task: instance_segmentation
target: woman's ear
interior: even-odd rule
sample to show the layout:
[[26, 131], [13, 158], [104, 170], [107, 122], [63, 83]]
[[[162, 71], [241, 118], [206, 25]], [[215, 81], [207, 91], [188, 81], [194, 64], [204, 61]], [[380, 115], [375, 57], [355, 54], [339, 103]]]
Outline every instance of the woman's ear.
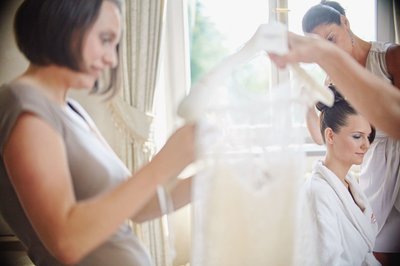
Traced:
[[334, 140], [334, 133], [332, 129], [330, 128], [326, 128], [324, 132], [325, 138], [326, 145], [327, 144], [333, 144]]

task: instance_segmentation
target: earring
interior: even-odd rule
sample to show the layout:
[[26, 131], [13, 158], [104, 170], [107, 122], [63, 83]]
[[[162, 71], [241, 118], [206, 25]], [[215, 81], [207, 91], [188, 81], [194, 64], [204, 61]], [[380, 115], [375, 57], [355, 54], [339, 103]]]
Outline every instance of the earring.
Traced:
[[353, 46], [354, 48], [355, 40], [353, 34], [350, 32], [349, 33], [351, 41], [352, 48]]

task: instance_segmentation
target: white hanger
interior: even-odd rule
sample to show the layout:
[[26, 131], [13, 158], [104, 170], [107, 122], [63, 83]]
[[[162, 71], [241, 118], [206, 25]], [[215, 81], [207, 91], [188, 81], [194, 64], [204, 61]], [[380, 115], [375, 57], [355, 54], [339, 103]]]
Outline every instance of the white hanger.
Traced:
[[[228, 74], [237, 66], [248, 62], [255, 57], [261, 52], [272, 52], [279, 55], [288, 53], [287, 30], [284, 24], [276, 22], [266, 24], [261, 24], [253, 36], [245, 44], [239, 51], [227, 57], [208, 73], [197, 83], [191, 88], [190, 92], [183, 100], [178, 108], [178, 114], [188, 121], [196, 121], [204, 112], [207, 108], [209, 100], [212, 96], [215, 89], [225, 77]], [[291, 69], [298, 79], [304, 83], [307, 92], [315, 102], [320, 101], [329, 106], [332, 106], [334, 101], [333, 93], [328, 89], [319, 84], [302, 68], [297, 64], [292, 64]]]

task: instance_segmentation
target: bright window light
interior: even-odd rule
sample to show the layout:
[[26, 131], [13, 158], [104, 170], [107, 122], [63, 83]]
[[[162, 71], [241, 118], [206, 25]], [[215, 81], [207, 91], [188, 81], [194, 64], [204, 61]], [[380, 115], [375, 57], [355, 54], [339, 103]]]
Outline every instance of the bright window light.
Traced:
[[218, 31], [224, 35], [225, 39], [224, 45], [229, 49], [235, 50], [251, 37], [254, 33], [259, 25], [268, 21], [269, 10], [268, 7], [268, 0], [249, 0], [243, 1], [221, 0], [202, 0], [200, 1], [204, 8], [204, 13], [215, 25]]

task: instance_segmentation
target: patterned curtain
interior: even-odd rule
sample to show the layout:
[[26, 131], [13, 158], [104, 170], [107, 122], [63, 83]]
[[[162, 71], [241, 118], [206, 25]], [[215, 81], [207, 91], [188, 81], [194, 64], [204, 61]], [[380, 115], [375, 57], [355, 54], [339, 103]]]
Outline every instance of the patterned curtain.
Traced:
[[396, 43], [400, 43], [400, 4], [398, 0], [392, 0], [393, 10], [393, 19], [394, 27], [395, 41]]
[[[155, 151], [152, 129], [153, 119], [153, 107], [156, 85], [159, 69], [160, 48], [166, 1], [162, 0], [126, 0], [124, 8], [124, 33], [120, 47], [120, 68], [118, 80], [122, 91], [108, 105], [114, 123], [123, 137], [115, 143], [117, 152], [124, 161], [131, 171], [135, 171], [150, 160]], [[148, 248], [156, 265], [162, 266], [169, 264], [167, 257], [167, 244], [164, 235], [162, 218], [139, 225], [134, 225], [137, 235]]]

